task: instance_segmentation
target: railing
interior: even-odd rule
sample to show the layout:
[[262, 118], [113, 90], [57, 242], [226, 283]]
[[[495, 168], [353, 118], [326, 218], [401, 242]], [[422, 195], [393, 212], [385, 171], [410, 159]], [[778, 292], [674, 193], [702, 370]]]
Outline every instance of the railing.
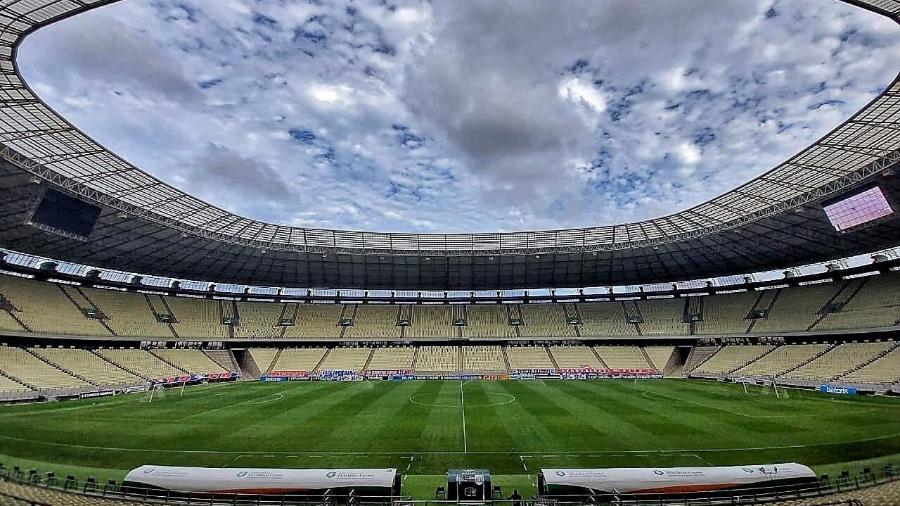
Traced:
[[[460, 503], [446, 500], [417, 500], [401, 496], [366, 496], [351, 494], [260, 495], [252, 494], [220, 494], [181, 492], [154, 488], [124, 487], [112, 480], [103, 485], [92, 478], [81, 481], [72, 475], [60, 480], [51, 472], [42, 477], [35, 469], [24, 472], [17, 466], [6, 470], [0, 463], [0, 480], [60, 493], [152, 504], [179, 505], [284, 506], [443, 506]], [[499, 496], [499, 486], [495, 492], [495, 497], [482, 502], [500, 506], [550, 506], [581, 505], [644, 506], [745, 505], [821, 497], [843, 492], [852, 491], [900, 480], [900, 471], [889, 463], [876, 472], [866, 469], [855, 477], [845, 471], [835, 479], [824, 476], [812, 483], [766, 487], [740, 490], [670, 494], [617, 494], [594, 492], [577, 495], [538, 497], [527, 499], [505, 499]], [[39, 500], [19, 496], [0, 490], [0, 498], [13, 499], [20, 502], [0, 501], [31, 506], [49, 506]], [[851, 505], [849, 501], [822, 504]]]

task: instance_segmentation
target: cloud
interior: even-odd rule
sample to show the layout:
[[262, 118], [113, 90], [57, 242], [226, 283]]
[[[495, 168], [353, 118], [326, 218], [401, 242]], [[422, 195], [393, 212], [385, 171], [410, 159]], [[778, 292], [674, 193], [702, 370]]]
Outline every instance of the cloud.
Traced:
[[258, 219], [303, 226], [396, 231], [450, 232], [553, 228], [631, 221], [678, 211], [727, 190], [767, 170], [797, 152], [857, 110], [894, 77], [898, 38], [896, 24], [839, 2], [764, 0], [645, 0], [571, 0], [563, 4], [536, 0], [384, 1], [128, 0], [64, 21], [29, 36], [18, 55], [22, 71], [41, 96], [96, 139], [158, 177], [215, 204]]

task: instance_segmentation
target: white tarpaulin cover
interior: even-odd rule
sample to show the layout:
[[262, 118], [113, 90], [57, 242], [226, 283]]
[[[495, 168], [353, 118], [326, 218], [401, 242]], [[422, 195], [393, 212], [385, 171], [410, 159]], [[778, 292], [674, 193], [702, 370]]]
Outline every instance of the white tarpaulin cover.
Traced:
[[276, 493], [282, 494], [339, 488], [351, 488], [392, 487], [396, 474], [396, 469], [282, 469], [181, 467], [144, 465], [129, 472], [124, 481], [128, 483], [185, 492], [249, 493], [253, 494]]
[[809, 467], [794, 463], [770, 465], [755, 465], [720, 467], [641, 468], [573, 469], [542, 469], [545, 485], [550, 486], [568, 486], [607, 492], [632, 493], [644, 493], [691, 492], [716, 490], [743, 487], [775, 481], [815, 478], [815, 474]]

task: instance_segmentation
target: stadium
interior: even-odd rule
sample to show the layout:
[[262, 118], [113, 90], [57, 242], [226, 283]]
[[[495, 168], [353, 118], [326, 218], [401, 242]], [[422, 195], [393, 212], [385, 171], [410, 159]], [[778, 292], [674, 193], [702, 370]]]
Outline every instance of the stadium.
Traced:
[[[0, 413], [0, 505], [256, 504], [355, 505], [366, 504], [679, 504], [900, 505], [900, 76], [884, 86], [864, 107], [806, 148], [762, 174], [699, 205], [653, 219], [580, 228], [488, 233], [394, 233], [293, 226], [243, 217], [170, 185], [98, 143], [49, 106], [24, 79], [17, 57], [23, 40], [46, 26], [128, 0], [7, 0], [0, 3]], [[900, 24], [900, 0], [841, 0], [841, 5]]]

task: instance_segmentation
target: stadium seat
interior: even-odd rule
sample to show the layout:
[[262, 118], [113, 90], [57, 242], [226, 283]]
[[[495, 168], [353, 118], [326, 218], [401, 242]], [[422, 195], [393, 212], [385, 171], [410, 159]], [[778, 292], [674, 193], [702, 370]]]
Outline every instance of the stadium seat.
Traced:
[[408, 371], [412, 369], [413, 362], [417, 348], [407, 346], [405, 347], [383, 347], [375, 349], [368, 366], [366, 370], [385, 371]]
[[636, 346], [597, 346], [592, 347], [609, 369], [651, 369], [655, 367], [648, 362], [641, 349]]
[[131, 373], [104, 360], [97, 355], [87, 350], [71, 348], [31, 348], [30, 351], [48, 361], [97, 385], [107, 385], [112, 386], [144, 383], [144, 379]]
[[463, 361], [462, 372], [480, 374], [496, 374], [508, 372], [501, 348], [500, 346], [462, 346], [463, 354]]
[[575, 325], [567, 323], [566, 315], [562, 304], [544, 303], [546, 304], [520, 304], [524, 325], [519, 326], [519, 336], [524, 337], [573, 337], [577, 335]]
[[784, 378], [817, 382], [831, 380], [843, 375], [848, 374], [891, 349], [896, 344], [892, 342], [879, 342], [875, 343], [847, 343], [839, 345], [817, 358], [797, 369], [784, 374]]
[[506, 305], [492, 304], [488, 304], [480, 305], [476, 304], [467, 306], [467, 325], [461, 329], [464, 337], [499, 338], [508, 338], [517, 337], [516, 327], [509, 324], [509, 316]]
[[774, 346], [762, 345], [731, 345], [722, 347], [711, 357], [698, 367], [691, 372], [692, 375], [713, 377], [720, 376], [745, 366], [773, 350]]
[[585, 346], [550, 346], [548, 349], [558, 365], [562, 369], [580, 369], [585, 367], [597, 370], [605, 369], [589, 347]]
[[362, 372], [373, 350], [369, 348], [338, 347], [330, 350], [317, 370], [322, 371], [345, 371]]
[[165, 362], [149, 352], [141, 349], [98, 349], [97, 353], [118, 366], [123, 368], [132, 373], [147, 379], [153, 379], [181, 375], [186, 372], [179, 369]]
[[414, 366], [415, 371], [421, 373], [431, 373], [454, 372], [460, 371], [460, 352], [458, 347], [452, 346], [422, 346], [418, 349]]
[[76, 377], [43, 360], [37, 356], [21, 348], [6, 346], [0, 346], [0, 371], [7, 377], [38, 389], [66, 389], [89, 388], [93, 385], [82, 379]]

